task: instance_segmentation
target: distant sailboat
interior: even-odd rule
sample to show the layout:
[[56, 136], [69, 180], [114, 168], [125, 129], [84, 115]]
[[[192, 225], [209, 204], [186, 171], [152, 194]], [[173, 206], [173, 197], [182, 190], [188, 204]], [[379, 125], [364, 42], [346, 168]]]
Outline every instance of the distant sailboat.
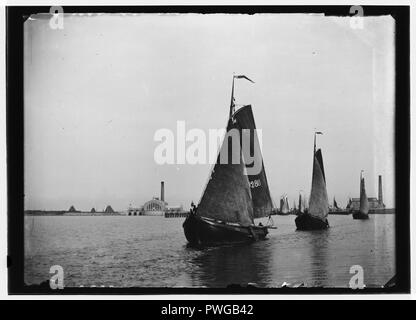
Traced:
[[290, 213], [290, 208], [288, 202], [287, 196], [282, 196], [280, 200], [280, 209], [278, 214], [281, 215], [289, 215]]
[[312, 185], [308, 211], [296, 217], [295, 222], [298, 230], [314, 230], [325, 229], [329, 227], [327, 217], [329, 209], [327, 192], [326, 187], [326, 182], [321, 149], [316, 150], [316, 134], [323, 134], [320, 132], [315, 132], [314, 137], [313, 167], [312, 180]]
[[345, 209], [341, 209], [338, 205], [337, 201], [336, 200], [334, 195], [333, 201], [333, 205], [331, 209], [330, 207], [330, 211], [329, 214], [343, 215], [347, 215], [350, 214], [350, 210], [349, 212], [348, 207]]
[[[230, 136], [226, 135], [220, 150], [218, 157], [198, 206], [192, 209], [190, 214], [183, 224], [184, 232], [189, 243], [193, 245], [213, 245], [234, 242], [250, 241], [264, 239], [268, 233], [269, 226], [255, 225], [253, 219], [270, 216], [272, 212], [272, 201], [269, 190], [266, 174], [260, 149], [256, 150], [253, 154], [262, 165], [261, 170], [258, 174], [247, 174], [248, 165], [244, 162], [245, 156], [240, 144], [239, 149], [232, 146], [237, 142]], [[234, 96], [234, 79], [243, 78], [252, 81], [244, 76], [233, 76], [230, 111], [227, 128], [227, 134], [233, 129], [237, 129], [241, 136], [242, 129], [250, 129], [250, 150], [259, 145], [255, 125], [251, 105], [246, 105], [235, 111]], [[228, 162], [224, 163], [220, 161], [224, 153], [228, 154]], [[240, 159], [239, 163], [234, 163], [232, 159]]]
[[363, 171], [361, 171], [360, 176], [360, 206], [359, 211], [355, 211], [353, 214], [353, 219], [359, 219], [364, 220], [369, 219], [369, 214], [368, 216], [369, 208], [369, 204], [368, 199], [366, 194], [364, 177], [362, 176]]
[[352, 210], [352, 200], [353, 199], [349, 198], [346, 208], [347, 210], [351, 212]]
[[305, 210], [305, 203], [303, 198], [302, 200], [302, 197], [300, 193], [299, 194], [298, 206], [297, 215], [298, 215], [304, 212]]
[[335, 199], [335, 198], [334, 196], [333, 203], [333, 208], [335, 209], [339, 209], [339, 208]]

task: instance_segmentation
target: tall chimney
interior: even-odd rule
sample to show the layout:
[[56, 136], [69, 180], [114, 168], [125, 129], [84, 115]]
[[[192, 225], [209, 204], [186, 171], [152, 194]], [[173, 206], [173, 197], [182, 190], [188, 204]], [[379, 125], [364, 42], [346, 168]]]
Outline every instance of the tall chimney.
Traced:
[[160, 200], [164, 202], [164, 181], [161, 181], [161, 193]]
[[382, 184], [382, 177], [383, 176], [379, 175], [379, 184], [378, 188], [379, 186], [378, 193], [378, 199], [379, 205], [383, 206], [384, 205], [383, 202]]

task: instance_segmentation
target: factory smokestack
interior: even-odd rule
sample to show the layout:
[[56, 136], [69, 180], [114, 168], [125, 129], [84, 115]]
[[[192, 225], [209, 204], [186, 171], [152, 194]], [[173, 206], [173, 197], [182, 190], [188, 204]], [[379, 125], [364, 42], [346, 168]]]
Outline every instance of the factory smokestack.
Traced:
[[379, 175], [378, 197], [378, 201], [380, 206], [384, 206], [383, 200], [382, 183], [382, 177], [383, 176]]
[[164, 196], [164, 181], [161, 181], [161, 191], [160, 200], [164, 202], [165, 201]]

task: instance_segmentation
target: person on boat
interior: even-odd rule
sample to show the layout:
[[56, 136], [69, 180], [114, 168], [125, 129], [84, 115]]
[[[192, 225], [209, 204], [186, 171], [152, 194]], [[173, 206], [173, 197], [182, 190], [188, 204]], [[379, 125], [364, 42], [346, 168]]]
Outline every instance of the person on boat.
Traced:
[[192, 200], [191, 205], [190, 213], [192, 214], [196, 214], [197, 208], [195, 204], [194, 204]]

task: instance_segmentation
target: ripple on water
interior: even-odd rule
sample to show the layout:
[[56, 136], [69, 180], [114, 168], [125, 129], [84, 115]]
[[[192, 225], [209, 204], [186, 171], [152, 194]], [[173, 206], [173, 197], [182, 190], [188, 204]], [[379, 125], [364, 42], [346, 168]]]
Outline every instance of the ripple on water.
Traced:
[[272, 229], [267, 240], [250, 244], [231, 245], [198, 250], [187, 247], [182, 227], [183, 219], [166, 219], [162, 217], [124, 217], [120, 216], [104, 217], [57, 217], [49, 216], [25, 217], [25, 280], [28, 284], [39, 283], [49, 278], [49, 268], [53, 265], [60, 265], [64, 268], [65, 286], [111, 285], [115, 287], [224, 287], [230, 284], [246, 284], [250, 282], [262, 287], [279, 287], [283, 282], [294, 283], [305, 282], [309, 285], [332, 287], [347, 287], [351, 276], [349, 272], [351, 265], [358, 264], [364, 268], [366, 286], [381, 286], [395, 274], [394, 215], [377, 215], [366, 221], [355, 221], [349, 216], [329, 216], [331, 228], [316, 232], [295, 231], [294, 216], [280, 216], [273, 218], [278, 229]]

